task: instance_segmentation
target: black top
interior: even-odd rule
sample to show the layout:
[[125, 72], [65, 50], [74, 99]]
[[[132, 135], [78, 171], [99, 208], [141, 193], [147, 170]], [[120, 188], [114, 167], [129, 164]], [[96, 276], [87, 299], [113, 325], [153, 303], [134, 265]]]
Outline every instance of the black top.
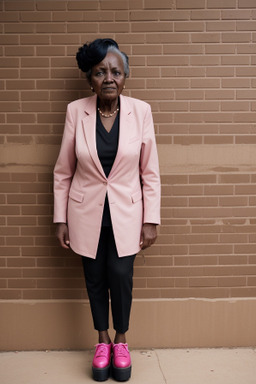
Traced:
[[[97, 113], [96, 128], [96, 143], [98, 155], [102, 166], [105, 173], [106, 177], [108, 177], [114, 162], [116, 155], [118, 147], [119, 131], [119, 112], [117, 115], [113, 125], [109, 133], [106, 129], [105, 129], [101, 121], [99, 113]], [[106, 196], [103, 214], [102, 221], [102, 226], [111, 226], [111, 219], [108, 200], [107, 193]]]

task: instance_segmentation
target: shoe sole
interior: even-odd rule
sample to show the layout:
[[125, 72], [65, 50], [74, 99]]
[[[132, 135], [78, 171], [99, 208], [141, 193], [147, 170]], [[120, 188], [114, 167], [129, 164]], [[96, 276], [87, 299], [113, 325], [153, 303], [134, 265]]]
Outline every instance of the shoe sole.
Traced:
[[121, 382], [128, 381], [130, 379], [131, 375], [131, 371], [132, 367], [131, 366], [126, 368], [119, 368], [115, 367], [112, 363], [112, 377], [117, 381]]
[[96, 368], [92, 367], [93, 379], [100, 382], [105, 381], [109, 378], [110, 374], [110, 365], [104, 368]]

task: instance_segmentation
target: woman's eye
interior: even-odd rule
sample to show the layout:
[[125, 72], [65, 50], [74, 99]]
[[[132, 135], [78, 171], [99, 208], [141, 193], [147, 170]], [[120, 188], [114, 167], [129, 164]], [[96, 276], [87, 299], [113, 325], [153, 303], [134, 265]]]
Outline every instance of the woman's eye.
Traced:
[[96, 76], [102, 76], [103, 74], [103, 72], [101, 71], [99, 72], [98, 73], [97, 71]]
[[114, 74], [116, 76], [120, 76], [121, 73], [119, 71], [115, 71]]

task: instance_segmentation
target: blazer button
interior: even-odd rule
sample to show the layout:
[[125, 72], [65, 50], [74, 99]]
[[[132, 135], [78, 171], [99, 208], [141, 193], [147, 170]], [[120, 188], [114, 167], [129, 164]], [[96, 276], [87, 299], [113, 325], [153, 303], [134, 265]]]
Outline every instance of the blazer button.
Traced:
[[102, 183], [105, 185], [107, 185], [107, 182], [105, 181]]

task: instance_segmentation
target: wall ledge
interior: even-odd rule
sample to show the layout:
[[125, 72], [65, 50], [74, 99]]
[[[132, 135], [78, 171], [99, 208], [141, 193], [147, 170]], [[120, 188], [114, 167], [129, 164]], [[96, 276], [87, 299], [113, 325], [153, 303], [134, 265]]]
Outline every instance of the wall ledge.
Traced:
[[[135, 299], [133, 303], [130, 329], [128, 333], [128, 340], [131, 348], [186, 348], [247, 347], [256, 346], [256, 298], [208, 299], [187, 298], [189, 299]], [[1, 330], [0, 341], [1, 351], [39, 350], [71, 350], [90, 349], [97, 341], [97, 334], [94, 330], [88, 301], [74, 300], [0, 300], [0, 307], [1, 314], [0, 323]]]

